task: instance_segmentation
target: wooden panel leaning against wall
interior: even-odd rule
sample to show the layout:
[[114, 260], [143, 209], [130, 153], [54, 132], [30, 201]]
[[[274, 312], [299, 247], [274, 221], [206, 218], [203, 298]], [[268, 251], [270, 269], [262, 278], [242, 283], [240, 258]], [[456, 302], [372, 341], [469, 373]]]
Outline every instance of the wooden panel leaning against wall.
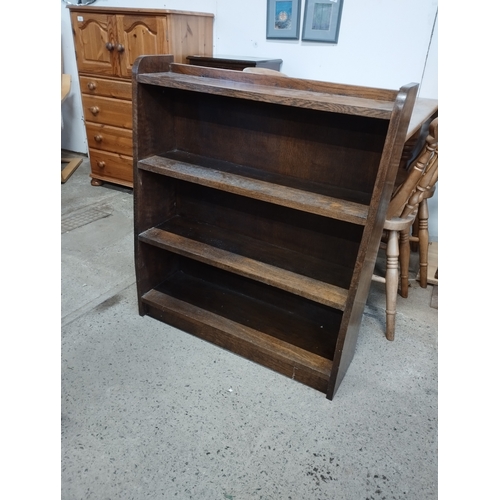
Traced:
[[186, 63], [188, 55], [195, 54], [211, 56], [213, 52], [213, 14], [159, 9], [145, 9], [111, 8], [91, 6], [69, 6], [82, 99], [91, 168], [91, 184], [97, 186], [109, 182], [133, 188], [132, 107], [132, 93], [131, 72], [135, 59], [142, 55], [172, 54], [175, 62]]

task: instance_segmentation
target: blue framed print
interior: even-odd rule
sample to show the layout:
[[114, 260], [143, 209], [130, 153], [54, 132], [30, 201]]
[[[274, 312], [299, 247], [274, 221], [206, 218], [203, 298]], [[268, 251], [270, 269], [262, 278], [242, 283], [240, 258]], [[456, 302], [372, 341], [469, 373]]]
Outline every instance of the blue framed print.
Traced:
[[267, 20], [266, 39], [282, 39], [299, 40], [300, 11], [301, 0], [267, 0]]
[[302, 37], [302, 41], [312, 41], [330, 43], [338, 43], [339, 32], [342, 12], [343, 0], [306, 0], [304, 15], [304, 19]]

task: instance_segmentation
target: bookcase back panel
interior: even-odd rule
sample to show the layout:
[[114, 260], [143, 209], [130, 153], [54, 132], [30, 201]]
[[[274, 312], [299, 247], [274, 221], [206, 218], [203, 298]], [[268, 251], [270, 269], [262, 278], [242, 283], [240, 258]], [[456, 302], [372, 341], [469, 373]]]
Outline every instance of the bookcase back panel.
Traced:
[[[319, 217], [303, 212], [180, 181], [177, 181], [178, 214], [186, 221], [191, 237], [224, 249], [329, 283], [348, 288], [356, 260], [363, 228], [337, 220], [324, 217]], [[176, 230], [185, 231], [178, 223]]]
[[366, 193], [372, 192], [387, 131], [387, 120], [332, 113], [259, 102], [255, 102], [214, 95], [205, 95], [173, 89], [163, 89], [165, 96], [171, 96], [173, 103], [175, 141], [177, 149], [204, 156], [209, 152], [210, 157], [296, 178]]

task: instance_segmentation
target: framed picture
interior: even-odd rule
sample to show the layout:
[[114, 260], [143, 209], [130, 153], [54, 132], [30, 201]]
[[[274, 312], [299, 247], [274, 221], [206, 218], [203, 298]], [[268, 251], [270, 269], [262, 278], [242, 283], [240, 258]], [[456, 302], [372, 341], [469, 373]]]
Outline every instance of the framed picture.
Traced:
[[307, 41], [311, 41], [331, 43], [338, 43], [338, 38], [342, 12], [343, 0], [306, 0], [305, 7], [302, 40]]
[[299, 40], [300, 11], [301, 0], [267, 0], [267, 16], [266, 39], [282, 39]]

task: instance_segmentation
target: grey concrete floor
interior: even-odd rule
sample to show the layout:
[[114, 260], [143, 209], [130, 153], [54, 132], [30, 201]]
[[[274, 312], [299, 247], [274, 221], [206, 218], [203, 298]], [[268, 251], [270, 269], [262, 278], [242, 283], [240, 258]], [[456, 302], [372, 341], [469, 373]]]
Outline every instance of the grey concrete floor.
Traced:
[[396, 341], [390, 343], [384, 338], [385, 302], [382, 283], [372, 285], [353, 362], [333, 401], [327, 400], [323, 394], [169, 326], [137, 314], [133, 257], [133, 190], [110, 185], [91, 187], [87, 158], [61, 189], [61, 212], [62, 418], [61, 479], [63, 500], [92, 499], [203, 499], [212, 500], [283, 499], [346, 500], [383, 499], [428, 500], [438, 498], [437, 421], [438, 412], [437, 375], [438, 311], [430, 307], [432, 286], [422, 290], [412, 278], [409, 299], [398, 298]]

